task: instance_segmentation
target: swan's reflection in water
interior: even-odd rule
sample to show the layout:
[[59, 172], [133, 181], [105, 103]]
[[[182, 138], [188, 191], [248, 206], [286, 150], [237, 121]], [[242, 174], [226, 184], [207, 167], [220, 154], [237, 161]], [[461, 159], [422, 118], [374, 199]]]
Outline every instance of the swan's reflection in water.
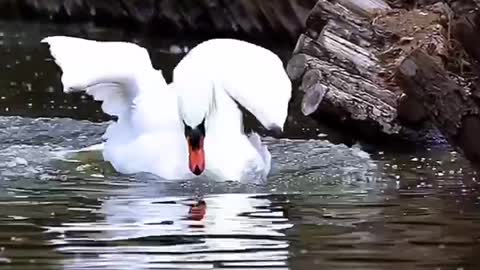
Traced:
[[146, 187], [129, 190], [129, 196], [111, 198], [104, 201], [98, 209], [92, 208], [92, 214], [103, 217], [93, 222], [82, 222], [64, 223], [58, 226], [48, 228], [50, 232], [58, 232], [62, 237], [52, 240], [58, 251], [66, 255], [64, 262], [64, 269], [84, 269], [104, 266], [110, 269], [139, 269], [168, 268], [197, 269], [233, 266], [286, 268], [289, 244], [283, 231], [293, 226], [283, 215], [282, 209], [273, 207], [270, 200], [261, 195], [233, 194], [210, 195], [202, 198], [206, 204], [206, 211], [202, 220], [189, 219], [189, 212], [194, 200], [183, 197], [143, 197]]

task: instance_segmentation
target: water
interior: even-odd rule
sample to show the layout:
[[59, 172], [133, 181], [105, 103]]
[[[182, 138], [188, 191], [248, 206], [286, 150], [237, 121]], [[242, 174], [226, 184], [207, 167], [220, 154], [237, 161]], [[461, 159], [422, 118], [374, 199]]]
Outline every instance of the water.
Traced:
[[[181, 56], [176, 53], [189, 44], [148, 38], [137, 35], [93, 28], [87, 33], [74, 26], [61, 27], [10, 22], [0, 24], [0, 175], [0, 269], [256, 269], [410, 269], [414, 267], [428, 269], [477, 269], [480, 264], [480, 220], [478, 176], [464, 159], [444, 144], [418, 146], [401, 152], [374, 148], [367, 153], [358, 145], [351, 147], [318, 139], [267, 139], [274, 159], [273, 173], [266, 184], [215, 183], [208, 181], [161, 182], [149, 175], [126, 176], [117, 173], [94, 153], [81, 156], [80, 161], [59, 159], [55, 152], [83, 147], [99, 142], [107, 124], [98, 104], [81, 95], [65, 95], [61, 93], [58, 71], [48, 55], [46, 48], [37, 42], [47, 34], [73, 34], [91, 38], [134, 40], [156, 48], [152, 54], [156, 66], [170, 71]], [[206, 216], [200, 222], [188, 216], [190, 205], [202, 198], [207, 204]], [[283, 55], [288, 55], [288, 48], [275, 47]], [[303, 129], [290, 126], [291, 131]]]

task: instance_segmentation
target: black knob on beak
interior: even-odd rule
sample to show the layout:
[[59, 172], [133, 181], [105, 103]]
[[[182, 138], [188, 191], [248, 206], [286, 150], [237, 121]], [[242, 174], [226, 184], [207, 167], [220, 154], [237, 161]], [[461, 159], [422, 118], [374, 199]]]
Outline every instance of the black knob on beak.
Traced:
[[282, 128], [277, 125], [272, 125], [268, 127], [267, 135], [271, 136], [275, 138], [280, 138], [283, 133]]

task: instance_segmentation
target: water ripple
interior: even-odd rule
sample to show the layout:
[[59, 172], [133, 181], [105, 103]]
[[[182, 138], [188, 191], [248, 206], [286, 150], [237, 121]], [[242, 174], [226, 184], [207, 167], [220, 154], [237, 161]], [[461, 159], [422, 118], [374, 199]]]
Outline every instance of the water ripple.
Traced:
[[[98, 121], [107, 120], [98, 103], [81, 94], [64, 95], [61, 90], [59, 69], [54, 65], [46, 47], [39, 45], [40, 38], [53, 34], [66, 34], [108, 40], [128, 40], [149, 46], [154, 65], [163, 68], [168, 79], [180, 55], [168, 53], [171, 42], [108, 29], [15, 22], [0, 22], [0, 112], [4, 115], [23, 115], [7, 117], [0, 116], [0, 268], [16, 270], [43, 269], [277, 269], [477, 269], [480, 265], [478, 256], [480, 249], [480, 198], [477, 174], [462, 157], [436, 136], [431, 136], [427, 145], [419, 145], [410, 151], [382, 151], [359, 145], [351, 147], [322, 140], [285, 140], [266, 139], [273, 156], [272, 175], [265, 184], [224, 182], [217, 183], [206, 180], [163, 182], [148, 174], [126, 175], [118, 174], [94, 151], [67, 160], [58, 156], [58, 151], [72, 150], [99, 143], [107, 124], [63, 118], [57, 116]], [[204, 216], [190, 214], [191, 206], [200, 200], [207, 204]], [[92, 29], [85, 32], [78, 29]]]

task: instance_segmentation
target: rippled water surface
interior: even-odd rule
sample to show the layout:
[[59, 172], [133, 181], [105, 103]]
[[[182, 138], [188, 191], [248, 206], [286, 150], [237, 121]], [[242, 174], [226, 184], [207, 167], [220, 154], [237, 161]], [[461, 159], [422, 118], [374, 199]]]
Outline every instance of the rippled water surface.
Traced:
[[[65, 96], [61, 91], [58, 71], [48, 55], [46, 47], [37, 42], [47, 34], [68, 34], [92, 38], [133, 40], [151, 48], [155, 65], [169, 71], [180, 57], [177, 53], [190, 45], [159, 40], [110, 30], [94, 29], [81, 32], [77, 26], [59, 27], [8, 22], [0, 24], [0, 194], [0, 269], [219, 269], [410, 269], [415, 267], [429, 269], [477, 269], [480, 265], [480, 200], [476, 175], [465, 160], [444, 144], [418, 146], [401, 152], [368, 148], [368, 154], [358, 145], [351, 147], [322, 140], [267, 139], [274, 159], [272, 176], [263, 184], [215, 183], [206, 180], [175, 182], [162, 182], [149, 175], [126, 176], [117, 173], [94, 152], [86, 153], [69, 160], [61, 159], [58, 153], [98, 143], [107, 123], [98, 105], [82, 95]], [[207, 204], [205, 218], [198, 220], [189, 215], [190, 206], [201, 199]], [[276, 47], [281, 54], [288, 55], [288, 50]]]

